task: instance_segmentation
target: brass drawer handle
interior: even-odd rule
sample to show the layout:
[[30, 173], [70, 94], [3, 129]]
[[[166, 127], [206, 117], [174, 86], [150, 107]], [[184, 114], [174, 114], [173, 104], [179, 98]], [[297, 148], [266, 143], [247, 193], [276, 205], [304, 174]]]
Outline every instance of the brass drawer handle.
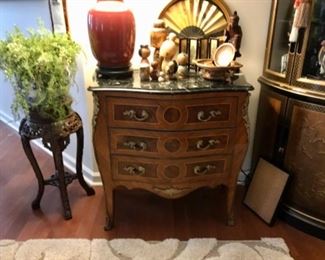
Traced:
[[123, 168], [123, 170], [131, 174], [131, 175], [142, 176], [145, 174], [145, 168], [141, 166], [133, 167], [135, 166], [127, 166]]
[[127, 141], [123, 143], [123, 146], [129, 148], [129, 149], [139, 151], [143, 151], [147, 149], [147, 144], [143, 142], [138, 142], [138, 143], [134, 141]]
[[217, 168], [213, 165], [207, 165], [205, 166], [195, 166], [194, 169], [194, 174], [201, 176], [206, 174], [210, 171], [209, 170]]
[[206, 150], [218, 144], [220, 144], [220, 140], [216, 139], [212, 139], [208, 140], [208, 141], [204, 146], [204, 140], [201, 140], [197, 141], [196, 146], [198, 150]]
[[139, 116], [137, 114], [135, 110], [127, 110], [123, 112], [123, 116], [128, 117], [130, 119], [132, 119], [138, 121], [144, 121], [148, 119], [149, 118], [149, 114], [146, 110], [142, 110]]
[[199, 121], [206, 122], [212, 119], [213, 118], [214, 118], [221, 115], [222, 114], [220, 110], [214, 111], [216, 110], [210, 110], [208, 114], [210, 115], [206, 116], [204, 111], [199, 111], [197, 115], [197, 118]]

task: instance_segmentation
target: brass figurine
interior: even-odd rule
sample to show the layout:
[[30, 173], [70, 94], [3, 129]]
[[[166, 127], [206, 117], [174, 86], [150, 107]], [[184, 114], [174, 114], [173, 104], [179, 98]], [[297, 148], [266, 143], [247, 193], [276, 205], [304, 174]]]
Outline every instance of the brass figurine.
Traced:
[[151, 64], [150, 73], [150, 77], [152, 81], [157, 81], [159, 76], [159, 62], [158, 60], [154, 60]]
[[226, 37], [225, 42], [228, 42], [233, 44], [236, 50], [234, 61], [237, 57], [241, 57], [240, 49], [242, 36], [242, 31], [240, 26], [239, 25], [239, 15], [238, 17], [236, 10], [233, 15], [230, 16], [230, 22], [227, 27], [224, 33], [225, 37]]
[[178, 69], [178, 65], [176, 61], [174, 60], [173, 60], [169, 62], [166, 67], [166, 74], [165, 76], [167, 80], [172, 80], [176, 79], [176, 76], [175, 75]]

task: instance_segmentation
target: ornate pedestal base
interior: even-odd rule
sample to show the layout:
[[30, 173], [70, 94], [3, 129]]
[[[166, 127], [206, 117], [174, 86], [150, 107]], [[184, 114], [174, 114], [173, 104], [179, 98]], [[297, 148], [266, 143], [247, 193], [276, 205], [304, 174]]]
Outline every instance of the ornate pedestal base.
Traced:
[[[38, 181], [38, 193], [35, 199], [32, 203], [32, 207], [34, 210], [40, 208], [40, 203], [44, 190], [44, 185], [52, 185], [59, 188], [64, 211], [64, 219], [71, 219], [72, 216], [66, 187], [76, 178], [89, 196], [95, 194], [95, 192], [85, 181], [82, 174], [83, 135], [83, 130], [81, 118], [75, 111], [63, 120], [51, 123], [37, 123], [25, 118], [21, 122], [19, 132], [24, 150], [32, 166]], [[31, 139], [42, 138], [43, 145], [52, 152], [56, 171], [49, 179], [45, 180], [33, 153], [30, 143]], [[70, 141], [69, 135], [76, 132], [77, 139], [76, 173], [73, 174], [65, 172], [63, 163], [62, 152], [66, 148]]]

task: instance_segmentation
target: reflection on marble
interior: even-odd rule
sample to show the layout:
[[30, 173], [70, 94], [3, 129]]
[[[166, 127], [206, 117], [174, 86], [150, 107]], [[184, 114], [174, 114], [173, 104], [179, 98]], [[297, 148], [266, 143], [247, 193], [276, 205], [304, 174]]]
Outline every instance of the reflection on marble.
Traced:
[[95, 79], [91, 84], [88, 90], [95, 91], [132, 91], [137, 92], [160, 93], [164, 94], [169, 93], [199, 92], [220, 91], [249, 91], [253, 90], [253, 86], [246, 82], [244, 75], [240, 73], [235, 75], [232, 82], [220, 81], [212, 81], [206, 80], [201, 77], [197, 74], [193, 73], [187, 78], [180, 80], [175, 80], [163, 82], [141, 82], [140, 79], [139, 71], [135, 70], [133, 74], [133, 78], [129, 79]]

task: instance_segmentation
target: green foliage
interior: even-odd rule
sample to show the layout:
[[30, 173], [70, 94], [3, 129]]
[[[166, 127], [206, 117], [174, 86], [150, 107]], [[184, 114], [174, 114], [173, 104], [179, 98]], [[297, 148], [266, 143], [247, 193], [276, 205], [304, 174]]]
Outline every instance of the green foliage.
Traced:
[[39, 29], [30, 29], [25, 35], [19, 28], [15, 27], [13, 31], [7, 34], [6, 39], [0, 41], [0, 69], [4, 71], [5, 76], [9, 79], [14, 89], [15, 97], [12, 107], [13, 114], [18, 117], [21, 110], [27, 115], [32, 111], [36, 111], [43, 117], [56, 120], [64, 118], [71, 104], [71, 98], [69, 94], [69, 89], [74, 79], [77, 67], [76, 61], [76, 57], [80, 51], [80, 46], [69, 38], [68, 34], [55, 34], [47, 30], [42, 23], [39, 23]]

